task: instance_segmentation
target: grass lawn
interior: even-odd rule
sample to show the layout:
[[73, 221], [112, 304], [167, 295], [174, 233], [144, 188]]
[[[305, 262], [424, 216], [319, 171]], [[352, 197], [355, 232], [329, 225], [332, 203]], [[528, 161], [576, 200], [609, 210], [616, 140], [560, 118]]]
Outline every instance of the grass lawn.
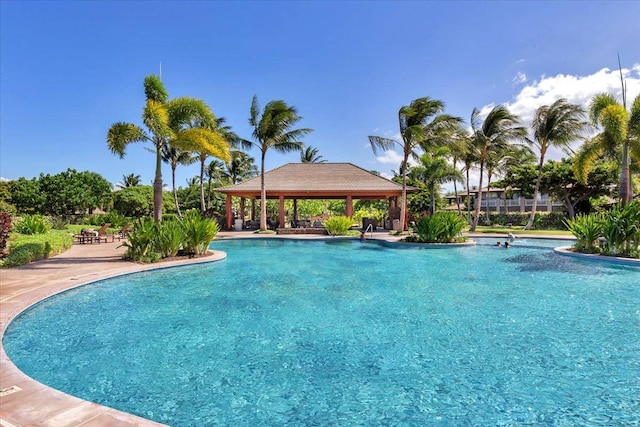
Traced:
[[477, 226], [475, 233], [498, 234], [505, 234], [511, 232], [517, 235], [561, 235], [572, 236], [571, 232], [567, 230], [524, 230], [523, 227], [506, 227], [484, 226]]

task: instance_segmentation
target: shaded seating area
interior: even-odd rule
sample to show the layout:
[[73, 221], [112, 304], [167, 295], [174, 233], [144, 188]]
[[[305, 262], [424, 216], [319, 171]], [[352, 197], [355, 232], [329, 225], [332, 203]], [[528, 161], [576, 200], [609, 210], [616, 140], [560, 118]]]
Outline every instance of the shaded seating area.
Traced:
[[[310, 233], [314, 234], [324, 232], [321, 222], [302, 219], [298, 217], [297, 200], [328, 200], [343, 199], [346, 203], [346, 217], [353, 217], [353, 200], [387, 200], [389, 207], [389, 224], [394, 219], [393, 214], [400, 211], [399, 202], [402, 196], [402, 185], [350, 163], [289, 163], [265, 173], [264, 178], [267, 199], [278, 200], [278, 214], [277, 218], [267, 220], [267, 227], [279, 232], [294, 234]], [[261, 194], [261, 177], [257, 176], [237, 184], [213, 189], [226, 195], [225, 229], [230, 230], [234, 229], [256, 230], [260, 228], [260, 223], [256, 214], [256, 206]], [[289, 212], [289, 221], [285, 212], [285, 200], [293, 200], [293, 213]], [[234, 213], [232, 197], [240, 197], [240, 209]], [[248, 199], [251, 203], [248, 222], [245, 206]], [[415, 188], [407, 186], [407, 193], [416, 192]]]

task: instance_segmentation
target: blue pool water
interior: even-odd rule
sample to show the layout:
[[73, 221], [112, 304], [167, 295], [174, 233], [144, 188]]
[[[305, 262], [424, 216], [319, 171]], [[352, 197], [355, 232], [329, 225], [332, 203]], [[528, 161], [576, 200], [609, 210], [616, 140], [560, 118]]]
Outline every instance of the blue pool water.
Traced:
[[549, 248], [567, 243], [519, 240], [509, 249], [493, 247], [494, 240], [481, 240], [477, 246], [442, 249], [395, 249], [370, 242], [346, 241], [309, 242], [266, 239], [215, 242], [213, 248], [228, 252], [226, 261], [138, 274], [94, 283], [48, 299], [22, 314], [9, 326], [4, 339], [5, 350], [16, 365], [33, 378], [71, 394], [173, 426], [287, 426], [636, 425], [640, 422], [640, 268], [602, 263], [591, 263], [555, 254]]

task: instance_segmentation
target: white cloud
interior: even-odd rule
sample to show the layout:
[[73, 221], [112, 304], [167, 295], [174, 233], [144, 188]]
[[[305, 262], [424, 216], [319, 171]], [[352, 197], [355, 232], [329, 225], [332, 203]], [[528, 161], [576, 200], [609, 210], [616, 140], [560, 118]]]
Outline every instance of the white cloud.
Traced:
[[9, 179], [4, 177], [0, 177], [0, 182], [7, 182], [12, 180]]
[[527, 78], [526, 74], [522, 72], [518, 72], [514, 78], [513, 77], [512, 82], [513, 86], [516, 86], [523, 83], [527, 82]]

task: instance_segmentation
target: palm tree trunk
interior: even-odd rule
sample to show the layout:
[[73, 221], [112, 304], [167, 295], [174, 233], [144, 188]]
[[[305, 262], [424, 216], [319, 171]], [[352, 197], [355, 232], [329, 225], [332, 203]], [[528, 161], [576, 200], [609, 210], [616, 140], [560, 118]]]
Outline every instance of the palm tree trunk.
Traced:
[[540, 161], [538, 169], [538, 176], [536, 180], [536, 183], [534, 191], [534, 195], [531, 214], [529, 219], [527, 223], [523, 229], [528, 230], [532, 228], [535, 219], [537, 208], [537, 201], [539, 194], [540, 185], [541, 181], [543, 164], [544, 158], [544, 154], [541, 154]]
[[405, 154], [404, 159], [402, 165], [403, 170], [402, 173], [402, 200], [400, 217], [399, 224], [400, 231], [406, 230], [406, 225], [405, 221], [407, 210], [406, 180], [407, 170], [408, 154]]
[[156, 167], [154, 183], [154, 218], [155, 222], [160, 223], [162, 219], [162, 180], [161, 165], [162, 161], [160, 145], [157, 145], [156, 160]]
[[435, 212], [435, 184], [431, 186], [430, 191], [430, 199], [431, 197], [430, 204], [430, 213], [432, 216]]
[[172, 186], [174, 198], [177, 214], [180, 219], [182, 219], [182, 217], [179, 205], [177, 196], [177, 192], [175, 182], [175, 176], [176, 166], [172, 166]]
[[454, 186], [454, 193], [457, 207], [458, 215], [461, 216], [461, 210], [460, 203], [457, 191], [457, 187], [455, 179], [453, 184]]
[[[488, 203], [488, 199], [487, 202], [486, 219], [487, 225], [490, 225], [490, 209]], [[488, 175], [487, 188], [487, 193], [489, 196], [491, 180], [491, 175]]]
[[630, 183], [629, 158], [628, 149], [628, 142], [625, 140], [622, 146], [622, 157], [620, 179], [619, 197], [622, 204], [624, 206], [630, 202], [632, 198], [632, 195]]
[[467, 168], [466, 171], [466, 180], [467, 198], [466, 202], [467, 214], [467, 222], [469, 223], [471, 222], [470, 203], [470, 198], [469, 177], [469, 168]]
[[200, 179], [200, 191], [201, 211], [203, 215], [206, 211], [205, 201], [204, 194], [204, 178], [205, 162], [205, 158], [201, 157]]
[[479, 183], [478, 196], [476, 201], [475, 212], [472, 226], [470, 231], [475, 232], [478, 224], [480, 214], [480, 210], [482, 199], [482, 189], [483, 179], [484, 165], [484, 161], [480, 161], [480, 172]]
[[260, 218], [260, 230], [264, 231], [267, 230], [266, 211], [266, 191], [264, 179], [264, 173], [265, 153], [263, 150], [261, 157], [261, 200], [260, 213], [261, 211]]

